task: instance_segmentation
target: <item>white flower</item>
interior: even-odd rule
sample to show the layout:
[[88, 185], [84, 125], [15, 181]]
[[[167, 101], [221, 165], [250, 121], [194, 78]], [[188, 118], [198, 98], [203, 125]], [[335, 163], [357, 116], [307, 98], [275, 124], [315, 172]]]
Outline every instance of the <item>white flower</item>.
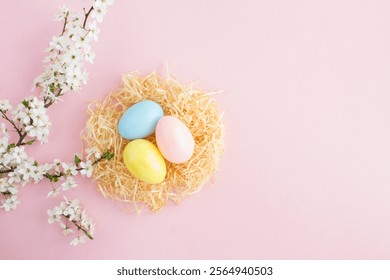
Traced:
[[63, 213], [70, 221], [74, 220], [76, 217], [76, 210], [73, 208], [69, 207], [65, 209]]
[[114, 0], [96, 0], [94, 4], [94, 7], [104, 7], [105, 9], [109, 8], [107, 7], [110, 6], [114, 4]]
[[63, 163], [65, 162], [61, 163], [63, 170], [64, 173], [69, 175], [70, 174], [74, 176], [76, 176], [78, 173], [77, 166], [73, 164]]
[[89, 32], [88, 35], [90, 38], [93, 38], [93, 40], [98, 41], [98, 36], [100, 32], [100, 30], [97, 26], [97, 22], [95, 21], [91, 22], [88, 25]]
[[[9, 137], [7, 136], [3, 136], [5, 137], [0, 138], [0, 154], [4, 154], [7, 150], [8, 146], [8, 141]], [[0, 158], [0, 163], [2, 163], [4, 159], [5, 158]]]
[[82, 162], [80, 163], [80, 167], [83, 169], [79, 172], [83, 175], [84, 175], [89, 178], [90, 177], [92, 176], [93, 170], [92, 161], [90, 160], [89, 159], [86, 163]]
[[51, 198], [53, 198], [59, 195], [59, 190], [58, 188], [54, 188], [48, 193], [47, 198], [53, 197]]
[[52, 126], [46, 113], [46, 109], [43, 101], [40, 100], [36, 97], [31, 97], [26, 99], [20, 104], [12, 111], [13, 117], [14, 122], [19, 122], [23, 125], [20, 129], [24, 129], [29, 137], [35, 138], [42, 143], [44, 143], [48, 141], [49, 128]]
[[12, 109], [12, 107], [9, 102], [8, 100], [0, 100], [0, 111], [6, 112]]
[[37, 165], [36, 167], [33, 162], [29, 162], [27, 161], [21, 164], [17, 167], [17, 171], [20, 175], [23, 181], [29, 181], [30, 178], [33, 178], [36, 173], [37, 169]]
[[69, 41], [69, 39], [63, 36], [58, 36], [60, 37], [54, 36], [53, 35], [52, 40], [49, 45], [52, 49], [60, 51], [63, 51], [67, 49], [70, 44]]
[[5, 123], [0, 123], [0, 133], [6, 136], [9, 136], [7, 130]]
[[65, 5], [61, 7], [60, 6], [59, 10], [55, 15], [55, 20], [57, 21], [61, 21], [66, 20], [64, 19], [68, 16], [69, 10]]
[[[90, 235], [92, 235], [95, 229], [95, 225], [90, 217], [86, 213], [85, 209], [83, 210], [80, 205], [80, 203], [77, 199], [70, 200], [64, 197], [64, 201], [61, 203], [59, 207], [56, 207], [52, 210], [47, 211], [49, 218], [48, 222], [51, 223], [57, 222], [63, 230], [63, 234], [66, 235], [73, 234], [77, 230], [79, 236], [72, 240], [71, 245], [75, 246], [79, 244], [84, 243]], [[81, 232], [85, 233], [85, 236], [81, 236], [79, 235]], [[74, 229], [70, 228], [74, 224]]]
[[53, 210], [47, 210], [47, 214], [49, 215], [48, 223], [51, 224], [53, 224], [55, 222], [59, 222], [60, 220], [60, 216], [56, 214], [57, 213]]
[[88, 36], [87, 35], [85, 30], [82, 31], [86, 33], [79, 36], [75, 38], [75, 46], [77, 49], [81, 49], [85, 50], [86, 49], [91, 46], [90, 45], [92, 40], [92, 38]]
[[92, 235], [95, 228], [95, 225], [91, 217], [90, 217], [86, 214], [85, 209], [82, 211], [81, 218], [81, 224], [85, 229], [89, 229], [91, 234]]
[[6, 179], [4, 178], [0, 178], [0, 193], [3, 193], [7, 191], [8, 183]]
[[2, 201], [2, 206], [1, 204], [0, 208], [4, 208], [4, 210], [8, 212], [8, 211], [16, 209], [17, 205], [20, 204], [20, 201], [18, 201], [16, 196], [12, 196]]
[[74, 181], [73, 177], [70, 176], [66, 178], [66, 182], [64, 182], [61, 186], [62, 190], [65, 191], [75, 188], [78, 186], [76, 182]]
[[96, 158], [94, 159], [99, 159], [101, 158], [101, 154], [99, 150], [98, 151], [97, 147], [91, 147], [92, 148], [88, 148], [86, 151], [87, 155], [87, 159], [88, 158], [93, 155]]
[[102, 22], [104, 17], [107, 12], [107, 5], [100, 0], [96, 0], [93, 6], [93, 9], [91, 13], [92, 18], [96, 18], [97, 22], [101, 23]]
[[10, 172], [8, 175], [8, 183], [10, 184], [14, 184], [21, 183], [22, 180], [21, 179], [20, 175], [16, 172]]
[[78, 236], [77, 238], [73, 239], [70, 243], [70, 245], [77, 246], [77, 245], [85, 243], [85, 242], [87, 239], [87, 237], [85, 236]]
[[70, 228], [65, 224], [61, 222], [60, 221], [59, 226], [63, 229], [63, 233], [65, 237], [66, 236], [72, 233], [74, 233], [74, 230]]
[[86, 48], [85, 49], [84, 53], [85, 57], [85, 60], [92, 64], [93, 64], [96, 54], [91, 51], [91, 47], [90, 46]]
[[74, 230], [68, 227], [67, 227], [63, 230], [63, 234], [66, 236], [72, 233], [74, 233]]
[[66, 206], [67, 204], [69, 208], [72, 208], [76, 209], [76, 210], [80, 208], [80, 201], [76, 199], [70, 200], [66, 199], [66, 196], [65, 198]]
[[[82, 84], [86, 84], [88, 76], [83, 67], [84, 62], [93, 63], [95, 55], [91, 50], [91, 42], [98, 39], [99, 29], [96, 22], [101, 22], [109, 6], [113, 4], [113, 0], [96, 0], [93, 5], [89, 22], [85, 29], [83, 28], [85, 15], [76, 13], [69, 11], [66, 7], [62, 7], [56, 15], [56, 19], [64, 21], [66, 17], [66, 24], [65, 29], [61, 36], [54, 36], [46, 50], [48, 53], [44, 60], [47, 64], [43, 73], [34, 80], [34, 87], [41, 87], [41, 94], [46, 103], [54, 103], [58, 102], [60, 97], [70, 91], [77, 91], [81, 88]], [[28, 127], [29, 136], [36, 138], [42, 143], [47, 142], [48, 129]], [[28, 116], [24, 116], [24, 125], [29, 126], [29, 120]], [[61, 90], [60, 96], [55, 95]], [[91, 22], [92, 17], [97, 19]], [[53, 91], [53, 84], [55, 87]]]
[[[66, 52], [62, 58], [62, 62], [66, 64], [68, 65], [66, 66], [77, 66], [77, 64], [82, 60], [82, 56], [81, 51], [75, 48], [72, 48], [72, 49]], [[72, 70], [66, 69], [68, 70], [67, 71], [74, 71]], [[74, 72], [70, 72], [72, 73]]]
[[6, 179], [7, 178], [1, 178], [0, 181], [0, 193], [5, 194], [3, 195], [7, 194], [12, 196], [17, 194], [18, 193], [18, 189], [14, 186], [9, 184]]

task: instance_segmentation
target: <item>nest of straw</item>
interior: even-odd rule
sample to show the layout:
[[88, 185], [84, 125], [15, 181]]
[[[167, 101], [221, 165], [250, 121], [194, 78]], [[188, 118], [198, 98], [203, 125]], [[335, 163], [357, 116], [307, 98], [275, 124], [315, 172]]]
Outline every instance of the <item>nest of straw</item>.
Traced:
[[[217, 168], [224, 149], [222, 117], [215, 101], [212, 97], [213, 93], [209, 93], [192, 88], [192, 85], [182, 85], [173, 77], [163, 78], [154, 73], [142, 78], [135, 72], [123, 76], [123, 86], [116, 91], [111, 93], [101, 102], [92, 102], [88, 108], [88, 117], [83, 137], [89, 147], [97, 147], [102, 153], [108, 149], [114, 152], [115, 157], [109, 161], [102, 161], [97, 164], [94, 170], [94, 177], [97, 181], [98, 187], [104, 197], [134, 203], [136, 211], [140, 209], [138, 204], [145, 204], [153, 211], [157, 211], [166, 205], [169, 200], [179, 204], [182, 197], [198, 192], [204, 184], [211, 180]], [[162, 183], [153, 185], [142, 182], [133, 176], [126, 167], [123, 161], [123, 150], [129, 141], [121, 137], [117, 130], [117, 125], [124, 111], [134, 104], [145, 99], [152, 100], [161, 105], [165, 115], [172, 115], [177, 117], [187, 125], [195, 140], [195, 150], [193, 156], [187, 163], [175, 164], [166, 161], [167, 169], [167, 176]], [[155, 144], [155, 135], [145, 138]]]

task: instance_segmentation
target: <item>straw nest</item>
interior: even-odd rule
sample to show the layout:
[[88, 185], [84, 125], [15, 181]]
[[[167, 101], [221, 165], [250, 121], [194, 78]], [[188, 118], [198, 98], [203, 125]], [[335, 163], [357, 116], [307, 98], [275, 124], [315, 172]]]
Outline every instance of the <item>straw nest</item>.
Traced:
[[[83, 137], [89, 147], [97, 147], [102, 153], [108, 149], [114, 153], [115, 157], [109, 161], [102, 161], [97, 164], [94, 170], [94, 177], [97, 181], [98, 187], [104, 197], [134, 203], [135, 208], [138, 212], [140, 204], [145, 204], [153, 211], [157, 211], [166, 205], [169, 200], [179, 204], [182, 197], [198, 192], [213, 176], [216, 171], [224, 149], [223, 138], [223, 126], [221, 121], [222, 115], [219, 111], [217, 103], [212, 98], [213, 93], [209, 93], [192, 88], [192, 85], [182, 85], [173, 77], [163, 78], [154, 73], [145, 77], [141, 77], [135, 72], [123, 76], [123, 87], [111, 93], [101, 102], [94, 102], [89, 105], [87, 122]], [[117, 125], [124, 111], [134, 104], [145, 99], [152, 100], [161, 105], [165, 115], [172, 115], [177, 117], [185, 123], [192, 133], [195, 140], [195, 150], [193, 156], [188, 162], [180, 164], [174, 164], [167, 161], [167, 177], [162, 183], [153, 185], [145, 183], [135, 178], [127, 169], [122, 158], [123, 150], [129, 141], [121, 137], [117, 130]], [[156, 144], [154, 135], [153, 135], [146, 139]]]

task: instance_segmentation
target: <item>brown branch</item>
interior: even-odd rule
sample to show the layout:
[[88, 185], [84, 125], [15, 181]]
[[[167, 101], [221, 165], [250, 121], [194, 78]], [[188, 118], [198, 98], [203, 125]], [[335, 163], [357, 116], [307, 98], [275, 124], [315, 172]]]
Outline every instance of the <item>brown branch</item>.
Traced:
[[6, 174], [14, 171], [14, 169], [8, 169], [6, 170], [2, 170], [1, 169], [0, 174]]
[[[92, 5], [91, 7], [87, 13], [85, 13], [85, 19], [84, 17], [83, 27], [82, 25], [83, 29], [85, 29], [87, 21], [88, 18], [93, 9], [94, 9]], [[85, 12], [85, 10], [83, 11]]]
[[27, 132], [25, 132], [21, 135], [20, 136], [20, 137], [17, 143], [16, 142], [16, 146], [22, 146], [27, 144], [25, 143], [23, 143], [23, 141], [27, 135]]
[[[46, 102], [50, 99], [47, 99], [44, 101], [45, 103], [44, 107], [47, 108], [51, 107], [50, 106], [54, 104], [55, 100], [51, 100], [48, 102]], [[55, 97], [57, 98], [63, 95], [62, 94], [63, 89], [60, 89], [56, 95], [55, 93]]]
[[[89, 232], [75, 221], [72, 220], [71, 222], [76, 226], [78, 230], [82, 230], [85, 235], [90, 239], [93, 240], [93, 238]], [[69, 214], [68, 216], [63, 214], [61, 215], [64, 217], [68, 220], [69, 220]]]
[[69, 11], [65, 17], [63, 28], [60, 36], [63, 36], [66, 30], [67, 22], [69, 13]]
[[8, 118], [8, 117], [5, 112], [1, 111], [0, 111], [4, 119], [8, 121], [15, 129], [19, 136], [19, 139], [17, 143], [16, 142], [16, 146], [19, 146], [26, 145], [26, 143], [23, 143], [23, 141], [27, 135], [27, 132], [22, 132], [24, 131], [20, 129], [16, 126], [15, 122]]
[[17, 127], [15, 123], [15, 122], [8, 118], [8, 117], [5, 112], [1, 111], [0, 111], [4, 119], [6, 120], [14, 127], [20, 138], [23, 136], [22, 131], [22, 130]]

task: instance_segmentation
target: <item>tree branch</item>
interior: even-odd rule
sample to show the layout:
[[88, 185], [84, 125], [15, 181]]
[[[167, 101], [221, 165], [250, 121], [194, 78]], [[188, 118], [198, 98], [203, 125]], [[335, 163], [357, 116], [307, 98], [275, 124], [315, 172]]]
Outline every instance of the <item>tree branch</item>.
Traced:
[[87, 21], [88, 18], [93, 9], [94, 9], [92, 5], [91, 7], [87, 13], [85, 13], [85, 17], [84, 20], [82, 28], [83, 26], [83, 29], [85, 29]]
[[17, 127], [15, 123], [15, 122], [8, 118], [8, 117], [5, 112], [1, 111], [0, 111], [2, 115], [2, 117], [6, 120], [14, 127], [20, 138], [23, 136], [22, 131], [22, 130]]
[[7, 169], [6, 170], [2, 170], [1, 169], [0, 174], [6, 174], [14, 171], [14, 169]]
[[[76, 226], [78, 230], [82, 230], [85, 235], [91, 240], [93, 240], [93, 238], [89, 232], [75, 221], [72, 220], [71, 222]], [[62, 214], [63, 218], [64, 217], [68, 220], [69, 220], [69, 216]]]

